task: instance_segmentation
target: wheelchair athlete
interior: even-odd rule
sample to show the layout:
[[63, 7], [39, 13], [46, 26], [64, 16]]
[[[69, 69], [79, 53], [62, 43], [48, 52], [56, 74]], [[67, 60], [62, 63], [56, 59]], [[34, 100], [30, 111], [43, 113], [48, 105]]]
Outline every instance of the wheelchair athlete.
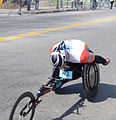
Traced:
[[70, 40], [62, 41], [54, 45], [50, 48], [50, 60], [52, 64], [54, 67], [52, 76], [53, 78], [56, 77], [56, 73], [58, 77], [59, 73], [59, 70], [57, 69], [63, 68], [70, 63], [75, 64], [75, 63], [79, 64], [84, 63], [90, 63], [94, 62], [96, 63], [103, 64], [104, 66], [109, 64], [110, 60], [109, 58], [104, 58], [98, 55], [96, 55], [88, 48], [87, 43], [86, 45], [83, 41], [79, 40], [72, 40], [74, 39]]

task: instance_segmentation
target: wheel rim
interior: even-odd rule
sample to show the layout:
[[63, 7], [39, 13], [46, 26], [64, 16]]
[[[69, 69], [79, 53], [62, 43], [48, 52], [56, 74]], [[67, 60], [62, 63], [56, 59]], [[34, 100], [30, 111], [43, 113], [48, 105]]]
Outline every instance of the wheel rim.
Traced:
[[28, 100], [29, 101], [31, 100], [29, 99], [31, 98], [27, 97], [25, 98], [21, 101], [20, 102], [17, 107], [15, 111], [15, 113], [13, 117], [13, 120], [30, 120], [32, 113], [32, 111], [30, 111], [30, 113], [26, 115], [26, 113], [24, 116], [24, 112], [25, 114], [28, 110], [30, 105], [31, 107], [32, 103], [27, 107], [23, 110], [23, 115], [21, 115], [21, 112], [24, 107], [24, 105], [26, 105]]
[[98, 76], [97, 78], [98, 72], [96, 66], [91, 65], [91, 66], [88, 67], [87, 72], [87, 77], [86, 81], [88, 89], [93, 90], [95, 87], [96, 89], [96, 87], [98, 83]]

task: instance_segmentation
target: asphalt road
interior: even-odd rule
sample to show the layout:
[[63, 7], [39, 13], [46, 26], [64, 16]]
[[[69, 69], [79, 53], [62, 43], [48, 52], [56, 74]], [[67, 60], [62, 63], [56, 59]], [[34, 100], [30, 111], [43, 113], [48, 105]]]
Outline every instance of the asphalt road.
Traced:
[[46, 95], [42, 103], [37, 107], [35, 116], [35, 120], [115, 120], [116, 118], [116, 69], [115, 71], [116, 65], [116, 40], [116, 9], [111, 10], [107, 9], [105, 10], [73, 12], [67, 12], [47, 14], [33, 15], [22, 16], [2, 17], [0, 15], [0, 120], [8, 120], [9, 115], [12, 107], [17, 97], [21, 94], [26, 91], [30, 91], [35, 94], [42, 84], [47, 81], [48, 77], [51, 77], [52, 67], [49, 61], [49, 52], [50, 46], [59, 41], [69, 39], [80, 39], [86, 42], [91, 49], [96, 53], [94, 54], [99, 54], [105, 57], [110, 57], [111, 62], [108, 66], [104, 66], [100, 65], [100, 69], [101, 81], [99, 88], [98, 96], [94, 102], [88, 102], [86, 99], [82, 101], [83, 90], [82, 83], [81, 79], [67, 83], [61, 90], [60, 94], [56, 94], [52, 92]]

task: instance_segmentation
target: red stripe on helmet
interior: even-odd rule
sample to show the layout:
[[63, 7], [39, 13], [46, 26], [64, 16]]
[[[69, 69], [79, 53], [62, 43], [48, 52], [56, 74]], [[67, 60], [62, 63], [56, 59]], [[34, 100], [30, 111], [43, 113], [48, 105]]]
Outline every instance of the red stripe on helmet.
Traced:
[[50, 55], [52, 53], [53, 47], [53, 45], [50, 49]]

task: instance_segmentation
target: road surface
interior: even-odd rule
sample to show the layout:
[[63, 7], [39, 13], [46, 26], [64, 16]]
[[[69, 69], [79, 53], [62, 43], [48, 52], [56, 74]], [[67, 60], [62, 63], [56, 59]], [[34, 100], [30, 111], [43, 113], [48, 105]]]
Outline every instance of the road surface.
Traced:
[[116, 65], [116, 9], [105, 9], [107, 10], [86, 11], [82, 12], [76, 11], [71, 12], [51, 13], [35, 15], [18, 16], [6, 17], [0, 17], [0, 120], [8, 120], [9, 115], [13, 105], [19, 95], [26, 91], [30, 91], [35, 94], [42, 84], [47, 81], [48, 77], [51, 77], [52, 67], [49, 60], [49, 52], [50, 46], [62, 40], [71, 39], [80, 39], [86, 42], [91, 49], [97, 54], [101, 55], [105, 57], [110, 57], [111, 62], [108, 66], [104, 66], [100, 65], [100, 77], [101, 79], [97, 98], [92, 102], [88, 102], [85, 98], [85, 100], [82, 99], [83, 91], [82, 80], [80, 79], [70, 82], [64, 85], [62, 89], [60, 90], [60, 94], [56, 94], [52, 92], [46, 95], [42, 103], [37, 107], [35, 117], [34, 115], [35, 120], [115, 120], [116, 118], [116, 69], [115, 71]]

